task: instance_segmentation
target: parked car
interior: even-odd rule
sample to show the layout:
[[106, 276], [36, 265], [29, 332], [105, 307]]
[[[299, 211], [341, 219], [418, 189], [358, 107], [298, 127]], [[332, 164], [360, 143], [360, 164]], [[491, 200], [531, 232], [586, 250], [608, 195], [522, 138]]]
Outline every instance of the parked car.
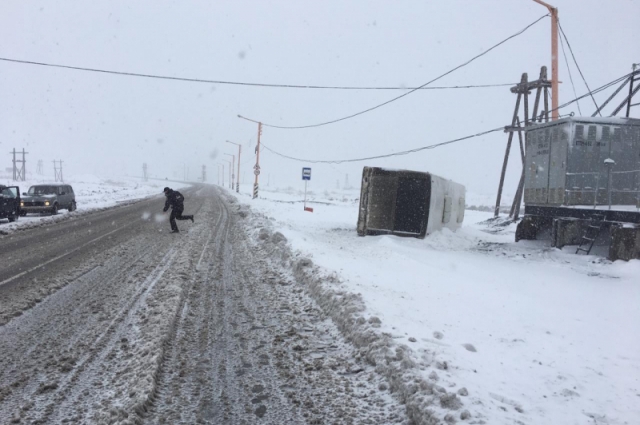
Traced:
[[17, 186], [8, 186], [0, 185], [0, 219], [7, 218], [9, 222], [13, 222], [19, 218], [21, 210], [21, 203], [19, 187]]
[[21, 205], [22, 216], [28, 213], [40, 213], [45, 212], [54, 215], [61, 209], [66, 209], [73, 212], [76, 208], [75, 195], [72, 186], [65, 184], [43, 184], [31, 186], [27, 192], [23, 194]]

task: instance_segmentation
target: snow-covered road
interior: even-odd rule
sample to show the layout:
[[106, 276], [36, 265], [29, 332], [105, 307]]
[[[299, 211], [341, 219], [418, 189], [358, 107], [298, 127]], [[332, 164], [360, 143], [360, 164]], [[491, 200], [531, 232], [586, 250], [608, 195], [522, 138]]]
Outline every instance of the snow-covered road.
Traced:
[[407, 423], [405, 409], [385, 391], [385, 380], [370, 364], [354, 359], [355, 349], [343, 339], [333, 322], [296, 281], [284, 258], [289, 254], [281, 235], [247, 230], [247, 212], [210, 186], [182, 190], [187, 199], [186, 212], [196, 212], [196, 223], [180, 222], [182, 233], [171, 236], [165, 216], [157, 217], [163, 199], [152, 199], [5, 236], [0, 241], [2, 260], [0, 267], [0, 369], [0, 413], [3, 423], [147, 423], [188, 424], [259, 423], [263, 424], [302, 423]]

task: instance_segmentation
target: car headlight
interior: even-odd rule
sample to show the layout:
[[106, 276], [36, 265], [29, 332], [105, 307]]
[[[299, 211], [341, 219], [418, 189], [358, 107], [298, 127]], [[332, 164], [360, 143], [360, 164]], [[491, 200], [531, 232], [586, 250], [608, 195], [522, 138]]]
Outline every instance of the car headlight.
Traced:
[[49, 201], [45, 201], [44, 205], [47, 206], [51, 205], [50, 204], [50, 202]]
[[24, 202], [20, 202], [20, 206], [23, 207], [24, 206]]

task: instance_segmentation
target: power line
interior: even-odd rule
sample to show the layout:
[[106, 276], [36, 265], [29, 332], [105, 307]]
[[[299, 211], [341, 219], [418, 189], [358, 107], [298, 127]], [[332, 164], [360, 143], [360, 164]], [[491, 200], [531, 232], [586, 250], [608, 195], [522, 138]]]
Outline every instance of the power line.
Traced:
[[[516, 33], [503, 40], [458, 66], [431, 80], [422, 85], [394, 98], [359, 112], [340, 118], [315, 124], [298, 126], [279, 126], [262, 122], [262, 125], [273, 128], [286, 129], [299, 129], [323, 126], [335, 123], [356, 117], [379, 108], [396, 101], [417, 91], [467, 65], [515, 37], [519, 36], [531, 27], [549, 15], [547, 14], [542, 16]], [[262, 121], [260, 121], [237, 115], [241, 118], [257, 123]]]
[[633, 72], [624, 75], [616, 79], [582, 95], [559, 106], [555, 109], [548, 111], [551, 112], [557, 109], [561, 109], [589, 96], [593, 96], [593, 94], [596, 94], [611, 87], [612, 86], [617, 84], [628, 78], [633, 74]]
[[228, 85], [275, 88], [310, 89], [347, 90], [430, 90], [457, 89], [486, 88], [510, 86], [516, 83], [483, 84], [475, 85], [442, 86], [436, 87], [402, 87], [384, 86], [380, 87], [370, 86], [328, 86], [258, 83], [231, 81], [202, 79], [182, 77], [176, 77], [153, 74], [146, 74], [123, 71], [119, 71], [57, 64], [0, 57], [1, 61], [24, 64], [66, 69], [124, 76], [138, 77], [167, 80], [186, 82]]
[[467, 136], [439, 143], [403, 151], [380, 155], [360, 158], [337, 160], [319, 160], [303, 159], [290, 156], [280, 153], [274, 150], [262, 143], [261, 144], [266, 149], [272, 153], [281, 157], [299, 162], [312, 163], [318, 163], [337, 164], [354, 162], [358, 162], [395, 156], [400, 156], [418, 152], [421, 151], [431, 149], [461, 141], [481, 136], [498, 131], [503, 131], [505, 127], [499, 127], [494, 129], [488, 130], [482, 132]]
[[[276, 151], [261, 142], [261, 146], [274, 154], [284, 158], [300, 162], [313, 163], [342, 164], [340, 163], [360, 162], [370, 160], [410, 154], [425, 150], [432, 149], [442, 146], [477, 137], [498, 131], [504, 130], [504, 126], [493, 129], [484, 131], [479, 133], [439, 143], [408, 150], [386, 154], [376, 156], [338, 160], [319, 160], [305, 159], [289, 156]], [[561, 105], [556, 109], [560, 109], [570, 105], [588, 96], [591, 96], [619, 83], [633, 74], [633, 72], [624, 75], [618, 78]], [[570, 114], [560, 115], [560, 117], [573, 116], [573, 113]]]
[[[558, 25], [560, 29], [561, 33], [565, 40], [572, 56], [575, 64], [582, 78], [585, 85], [589, 91], [591, 93], [591, 90], [578, 64], [569, 41], [561, 25], [559, 19], [558, 21]], [[597, 110], [599, 109], [599, 107], [592, 94], [591, 94], [591, 98]], [[600, 116], [602, 115], [599, 112]]]
[[[577, 94], [572, 76], [570, 69], [569, 63], [567, 58], [562, 37], [560, 37], [560, 41], [565, 62], [569, 76], [572, 87], [573, 88], [574, 96], [577, 97]], [[577, 104], [579, 113], [582, 115], [580, 105], [578, 100]]]

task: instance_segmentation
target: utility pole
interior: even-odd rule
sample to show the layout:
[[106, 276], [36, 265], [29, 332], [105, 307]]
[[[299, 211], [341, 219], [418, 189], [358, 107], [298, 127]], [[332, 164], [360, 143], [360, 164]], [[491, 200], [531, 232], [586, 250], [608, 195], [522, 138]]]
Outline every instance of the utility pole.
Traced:
[[143, 181], [146, 182], [148, 181], [148, 168], [146, 163], [143, 163]]
[[54, 160], [54, 171], [55, 181], [58, 182], [63, 182], [63, 172], [62, 165], [63, 161], [61, 160], [58, 161]]
[[[514, 133], [518, 133], [518, 139], [520, 147], [521, 161], [523, 166], [520, 179], [510, 212], [509, 217], [517, 220], [519, 216], [520, 206], [524, 189], [524, 177], [525, 149], [522, 135], [523, 129], [532, 123], [541, 122], [548, 122], [549, 118], [548, 99], [547, 90], [552, 84], [547, 78], [547, 70], [546, 66], [541, 66], [540, 75], [538, 80], [529, 82], [527, 73], [522, 74], [520, 83], [510, 89], [512, 93], [517, 94], [516, 103], [512, 119], [511, 125], [505, 127], [505, 132], [509, 134], [499, 184], [494, 213], [494, 217], [498, 217], [499, 214], [504, 181]], [[531, 116], [529, 116], [529, 94], [531, 94], [532, 89], [536, 89], [535, 99]], [[524, 114], [524, 127], [520, 123], [519, 115], [521, 100], [523, 104]], [[538, 116], [541, 95], [543, 96], [544, 108]]]
[[233, 187], [232, 178], [232, 172], [231, 170], [233, 165], [233, 161], [225, 160], [224, 160], [228, 165], [228, 174], [230, 183], [229, 186], [231, 188]]
[[[262, 132], [262, 122], [257, 122], [258, 126], [258, 133], [257, 144], [255, 149], [256, 157], [256, 163], [254, 167], [255, 180], [253, 190], [253, 194], [252, 198], [254, 199], [258, 198], [259, 188], [259, 181], [260, 167], [259, 163], [260, 151], [260, 139]], [[242, 115], [238, 115], [239, 118], [256, 123], [256, 121], [251, 120], [241, 116]]]
[[230, 183], [229, 187], [233, 190], [234, 183], [235, 177], [235, 155], [226, 153], [224, 154], [232, 157], [232, 159], [230, 171], [231, 172], [230, 177]]
[[[635, 80], [633, 76], [630, 80], [629, 94], [628, 97], [626, 113], [626, 117], [629, 118], [630, 110], [632, 105], [631, 103], [634, 93], [633, 88], [633, 84]], [[632, 71], [634, 75], [636, 71], [636, 68], [638, 64], [634, 63], [633, 65], [632, 63]]]
[[222, 186], [223, 188], [225, 184], [224, 181], [224, 177], [225, 173], [224, 168], [225, 165], [222, 163], [220, 164], [218, 164], [222, 166]]
[[255, 179], [253, 191], [253, 199], [258, 198], [259, 190], [259, 181], [260, 167], [259, 163], [260, 151], [260, 138], [262, 131], [262, 124], [258, 122], [258, 135], [256, 149], [255, 148], [256, 156], [256, 164], [254, 168]]
[[558, 55], [558, 9], [540, 0], [532, 0], [535, 2], [544, 6], [548, 9], [551, 16], [551, 55], [552, 73], [551, 80], [552, 88], [551, 86], [552, 94], [552, 120], [557, 120], [559, 117], [559, 112], [558, 108], [559, 104], [559, 94]]
[[206, 165], [203, 165], [202, 168], [202, 182], [204, 183], [206, 180]]
[[240, 175], [240, 167], [241, 149], [241, 145], [227, 140], [226, 142], [232, 144], [237, 145], [239, 150], [238, 151], [237, 172], [236, 191], [238, 193], [239, 193]]
[[[12, 152], [9, 153], [13, 155], [12, 164], [13, 162], [13, 181], [26, 181], [26, 155], [29, 152], [25, 152], [24, 147], [22, 150], [22, 160], [16, 159], [16, 153], [21, 153], [16, 151], [14, 147]], [[18, 169], [17, 163], [22, 163]]]
[[38, 175], [43, 175], [43, 162], [42, 160], [38, 160], [37, 169], [37, 171], [36, 171]]

